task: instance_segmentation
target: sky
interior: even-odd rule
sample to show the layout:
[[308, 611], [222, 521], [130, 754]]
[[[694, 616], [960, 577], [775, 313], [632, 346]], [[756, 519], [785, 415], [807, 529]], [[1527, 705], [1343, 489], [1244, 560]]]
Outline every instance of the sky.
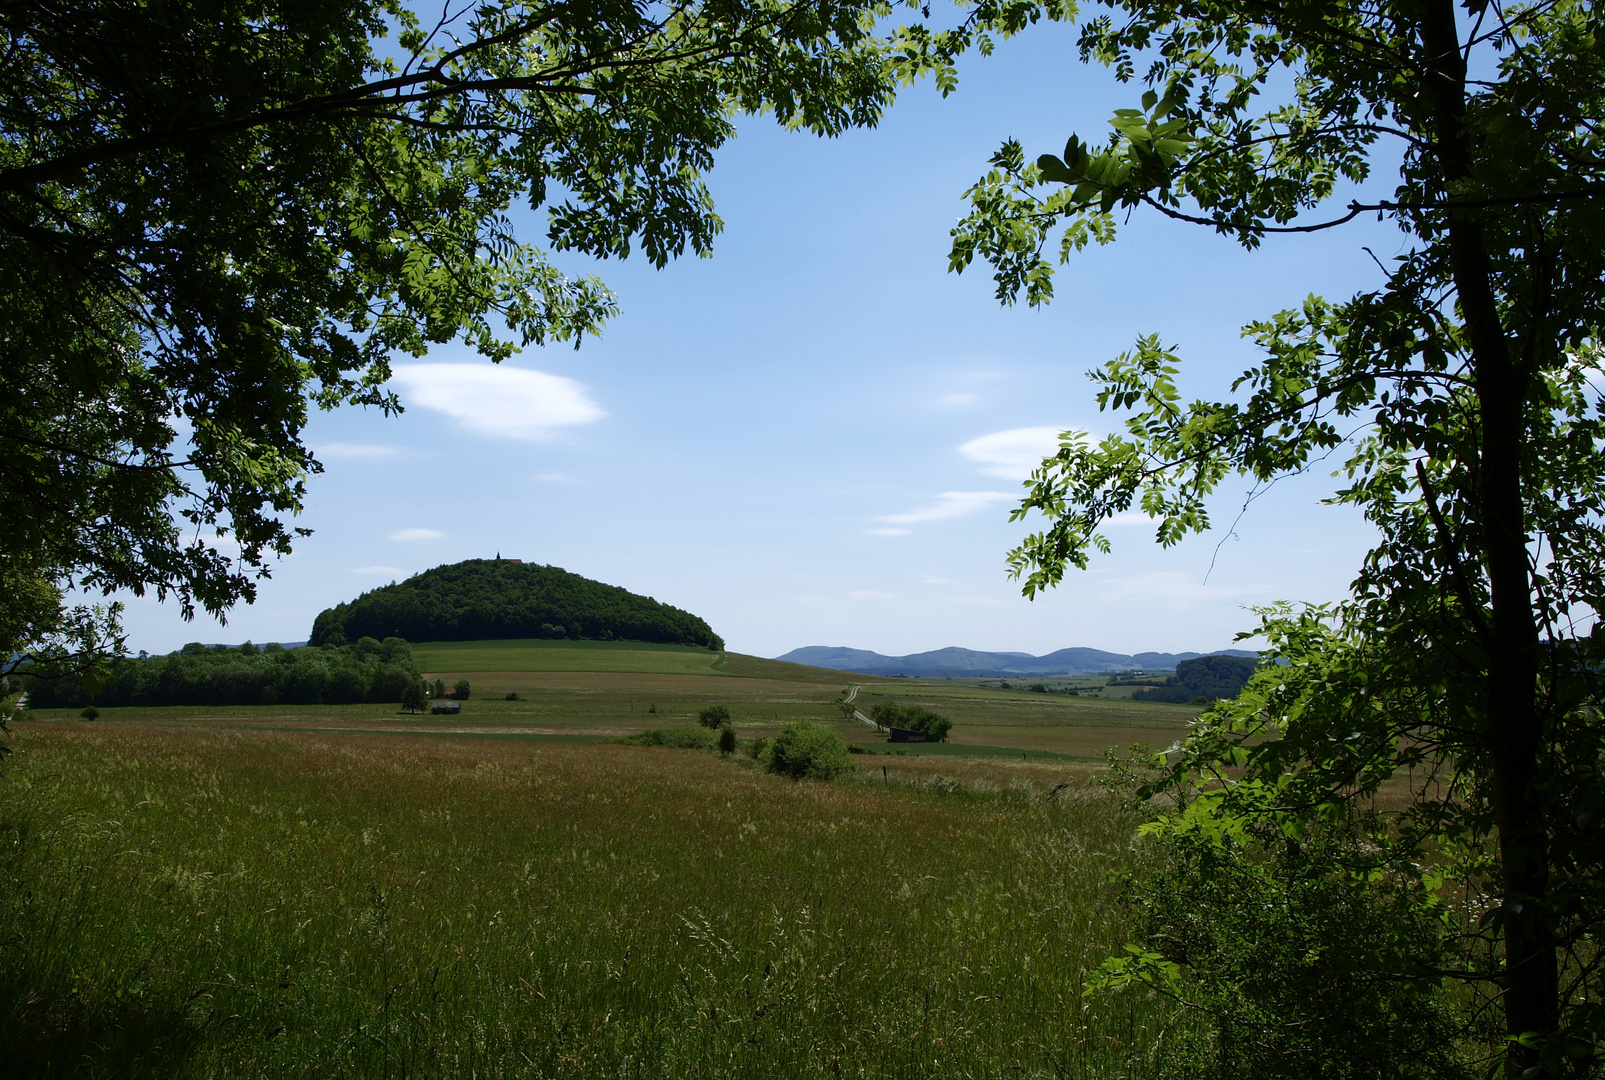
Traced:
[[[1120, 87], [1106, 70], [1076, 65], [1070, 36], [1054, 27], [1030, 33], [962, 66], [959, 92], [944, 100], [928, 83], [906, 90], [878, 128], [826, 141], [750, 117], [708, 177], [725, 227], [710, 259], [686, 258], [659, 272], [640, 259], [598, 264], [560, 256], [565, 271], [602, 274], [623, 308], [598, 340], [529, 350], [497, 367], [456, 345], [397, 362], [394, 386], [407, 410], [398, 418], [350, 407], [314, 417], [306, 436], [325, 464], [297, 524], [314, 530], [223, 626], [203, 615], [186, 624], [175, 604], [125, 597], [129, 648], [164, 652], [189, 642], [304, 641], [320, 609], [440, 564], [497, 555], [556, 565], [701, 615], [735, 651], [772, 657], [805, 645], [843, 645], [897, 655], [950, 646], [1040, 654], [1075, 645], [1125, 652], [1222, 649], [1255, 623], [1251, 607], [1279, 600], [1327, 602], [1344, 594], [1372, 535], [1352, 510], [1320, 505], [1334, 485], [1325, 468], [1278, 484], [1240, 515], [1248, 484], [1228, 481], [1215, 503], [1216, 531], [1163, 550], [1146, 520], [1121, 520], [1108, 530], [1115, 551], [1032, 602], [1008, 576], [1004, 557], [1028, 529], [1007, 520], [1027, 471], [1061, 428], [1108, 433], [1119, 419], [1099, 412], [1085, 372], [1152, 332], [1181, 351], [1183, 396], [1220, 396], [1256, 356], [1239, 327], [1317, 293], [1339, 298], [1378, 283], [1376, 262], [1401, 250], [1397, 232], [1364, 222], [1328, 233], [1270, 240], [1252, 254], [1204, 230], [1135, 213], [1113, 246], [1080, 254], [1056, 276], [1056, 301], [1044, 309], [999, 306], [986, 266], [948, 273], [949, 228], [966, 210], [962, 195], [1004, 137], [1020, 138], [1030, 156], [1058, 150], [1072, 131], [1100, 137], [1114, 108], [1133, 105], [1142, 88]], [[526, 216], [530, 240], [545, 233], [541, 217]]]

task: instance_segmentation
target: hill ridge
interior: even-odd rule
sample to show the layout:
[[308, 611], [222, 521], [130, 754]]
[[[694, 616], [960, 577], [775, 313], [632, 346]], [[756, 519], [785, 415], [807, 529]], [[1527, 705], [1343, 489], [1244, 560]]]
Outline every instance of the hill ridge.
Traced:
[[412, 641], [459, 641], [555, 638], [693, 645], [722, 651], [723, 641], [704, 620], [682, 609], [549, 565], [499, 558], [467, 560], [426, 570], [403, 581], [364, 592], [355, 599], [324, 610], [317, 616], [309, 640], [312, 645], [333, 644], [365, 637], [400, 637]]
[[1040, 656], [1018, 652], [986, 652], [954, 646], [902, 656], [891, 656], [849, 647], [806, 646], [779, 656], [776, 660], [869, 675], [962, 676], [966, 677], [1092, 675], [1136, 668], [1151, 671], [1173, 670], [1182, 661], [1214, 655], [1254, 657], [1259, 654], [1248, 650], [1230, 649], [1202, 652], [1121, 654], [1084, 647], [1070, 647]]

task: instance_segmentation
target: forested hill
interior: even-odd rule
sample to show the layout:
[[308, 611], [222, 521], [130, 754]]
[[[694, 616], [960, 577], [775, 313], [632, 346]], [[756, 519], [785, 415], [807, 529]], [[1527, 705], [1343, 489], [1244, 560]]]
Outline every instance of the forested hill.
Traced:
[[557, 637], [699, 645], [722, 650], [724, 644], [703, 619], [652, 599], [550, 566], [482, 558], [438, 567], [323, 611], [315, 620], [309, 641], [311, 645], [334, 644], [366, 637], [400, 637], [412, 642]]

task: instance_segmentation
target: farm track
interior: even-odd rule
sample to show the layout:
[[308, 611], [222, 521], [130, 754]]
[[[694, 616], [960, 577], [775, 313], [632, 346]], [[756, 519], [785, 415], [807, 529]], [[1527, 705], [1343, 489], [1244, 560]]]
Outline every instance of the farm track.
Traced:
[[[853, 717], [879, 731], [879, 728], [872, 719], [866, 716], [860, 711], [855, 708], [852, 713]], [[855, 685], [851, 687], [846, 699], [844, 699], [845, 703], [850, 704], [855, 700], [861, 685]]]

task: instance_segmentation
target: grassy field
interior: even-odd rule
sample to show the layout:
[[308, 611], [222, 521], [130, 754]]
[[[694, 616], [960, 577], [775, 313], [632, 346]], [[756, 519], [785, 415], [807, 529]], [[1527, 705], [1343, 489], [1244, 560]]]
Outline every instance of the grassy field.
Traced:
[[458, 673], [489, 672], [542, 672], [565, 671], [698, 674], [715, 673], [722, 654], [701, 647], [623, 642], [579, 641], [540, 639], [517, 639], [504, 641], [423, 643], [414, 646], [414, 658], [427, 671], [443, 670]]
[[[323, 1077], [1108, 1077], [1145, 1075], [1165, 1044], [1166, 1016], [1140, 997], [1084, 1001], [1083, 973], [1120, 945], [1122, 912], [1106, 879], [1131, 861], [1133, 822], [1067, 765], [946, 758], [878, 758], [853, 781], [794, 784], [713, 754], [607, 744], [384, 734], [395, 719], [351, 711], [300, 718], [341, 730], [262, 730], [237, 715], [19, 721], [0, 802], [0, 1076]], [[489, 709], [480, 728], [529, 726]]]
[[[1100, 761], [1107, 749], [1139, 743], [1162, 748], [1177, 739], [1197, 708], [1001, 689], [960, 682], [872, 678], [729, 653], [718, 656], [699, 649], [619, 643], [540, 641], [425, 644], [414, 647], [429, 676], [451, 683], [468, 678], [474, 694], [453, 726], [460, 729], [523, 728], [546, 735], [622, 735], [666, 724], [694, 722], [697, 711], [710, 704], [726, 704], [742, 737], [772, 736], [785, 721], [807, 717], [830, 723], [851, 741], [869, 748], [886, 738], [863, 724], [843, 720], [833, 704], [843, 688], [861, 686], [855, 703], [866, 714], [882, 699], [927, 706], [955, 722], [949, 746], [933, 752], [950, 755], [957, 746], [993, 758], [1009, 753], [1058, 755]], [[502, 700], [512, 692], [522, 700]]]

